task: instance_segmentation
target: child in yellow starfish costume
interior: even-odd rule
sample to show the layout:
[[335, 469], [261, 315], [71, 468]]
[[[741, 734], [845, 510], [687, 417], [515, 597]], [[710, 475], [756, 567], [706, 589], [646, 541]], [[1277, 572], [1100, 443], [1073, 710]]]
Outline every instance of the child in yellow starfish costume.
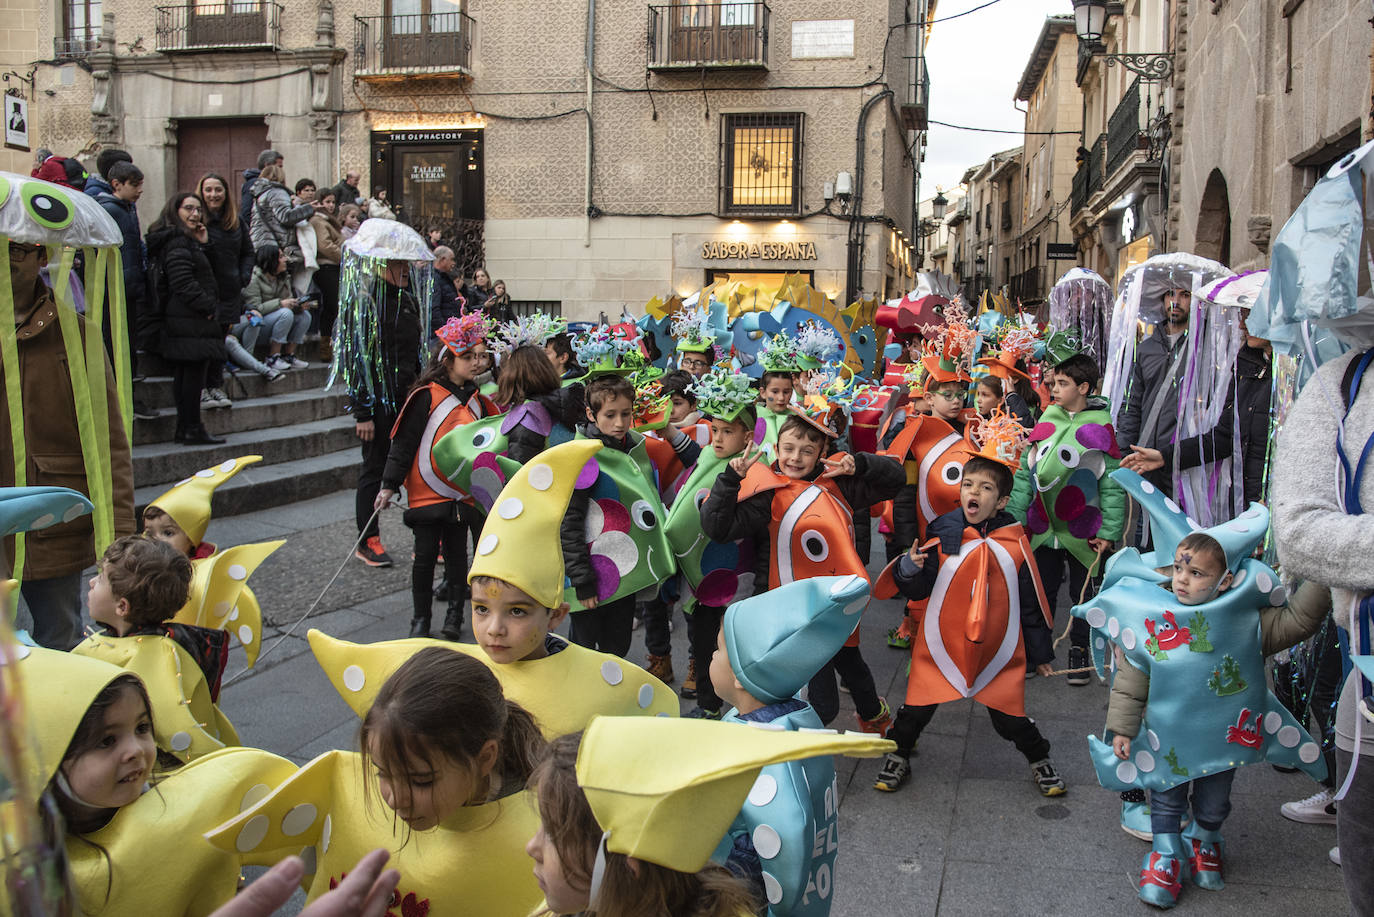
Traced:
[[394, 897], [394, 913], [475, 917], [525, 917], [540, 900], [522, 848], [538, 827], [533, 805], [524, 786], [545, 745], [529, 712], [506, 698], [490, 668], [470, 656], [441, 647], [427, 647], [410, 658], [386, 681], [363, 721], [359, 741], [362, 752], [331, 751], [317, 757], [260, 802], [206, 835], [223, 850], [243, 852], [253, 864], [276, 863], [288, 841], [315, 847], [313, 868], [303, 881], [311, 900], [331, 889], [365, 852], [383, 846], [402, 875]]
[[[754, 914], [757, 903], [746, 881], [707, 861], [748, 798], [760, 804], [777, 791], [776, 782], [760, 773], [766, 765], [836, 754], [874, 758], [895, 746], [872, 735], [839, 734], [831, 730], [779, 731], [697, 719], [596, 717], [581, 736], [569, 735], [556, 740], [532, 777], [539, 808], [538, 832], [526, 847], [546, 902], [538, 914], [575, 914], [591, 909], [599, 917], [644, 913], [644, 901], [659, 901], [661, 917], [743, 917]], [[753, 835], [769, 849], [767, 825]]]
[[[207, 915], [234, 896], [241, 871], [237, 852], [217, 849], [199, 836], [294, 773], [295, 764], [265, 751], [237, 748], [213, 753], [149, 785], [155, 759], [154, 722], [147, 693], [137, 677], [101, 660], [14, 644], [0, 650], [0, 677], [22, 700], [24, 718], [35, 732], [35, 741], [26, 747], [23, 786], [31, 789], [0, 806], [0, 821], [7, 825], [15, 814], [8, 806], [39, 806], [39, 790], [49, 792], [63, 815], [68, 832], [65, 844], [82, 914]], [[277, 855], [300, 853], [305, 844], [285, 841]]]
[[551, 633], [569, 613], [563, 598], [562, 553], [557, 529], [581, 469], [603, 446], [597, 439], [573, 440], [544, 451], [519, 470], [501, 492], [484, 527], [469, 575], [476, 646], [420, 638], [356, 645], [310, 630], [308, 637], [317, 659], [344, 700], [362, 717], [370, 709], [382, 683], [408, 659], [425, 647], [437, 646], [478, 658], [492, 668], [508, 697], [531, 712], [547, 739], [581, 730], [597, 714], [677, 717], [680, 709], [673, 691], [641, 668], [621, 658], [576, 645]]
[[215, 704], [228, 655], [228, 636], [219, 630], [172, 622], [173, 615], [185, 602], [192, 576], [190, 561], [168, 544], [136, 536], [127, 536], [112, 543], [103, 555], [97, 576], [91, 579], [87, 603], [89, 612], [98, 629], [72, 651], [77, 654], [101, 659], [140, 676], [151, 697], [158, 748], [182, 763], [223, 747], [240, 745], [236, 730]]
[[285, 542], [281, 540], [236, 546], [221, 550], [204, 538], [211, 516], [211, 502], [215, 489], [249, 465], [261, 461], [261, 455], [247, 455], [199, 471], [176, 485], [150, 503], [143, 512], [144, 533], [147, 537], [168, 543], [191, 559], [194, 575], [189, 598], [173, 619], [177, 623], [225, 630], [243, 646], [249, 667], [255, 663], [260, 647], [262, 616], [258, 601], [245, 581], [264, 560]]

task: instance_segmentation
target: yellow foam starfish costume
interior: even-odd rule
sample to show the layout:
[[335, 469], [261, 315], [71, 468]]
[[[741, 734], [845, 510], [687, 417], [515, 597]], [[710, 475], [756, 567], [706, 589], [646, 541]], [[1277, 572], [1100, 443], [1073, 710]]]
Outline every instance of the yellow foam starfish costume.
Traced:
[[[109, 914], [207, 915], [234, 896], [240, 875], [240, 857], [208, 844], [200, 834], [252, 804], [297, 769], [287, 760], [257, 749], [228, 749], [205, 757], [161, 780], [130, 805], [122, 807], [107, 825], [89, 834], [68, 836], [66, 848], [83, 912]], [[78, 725], [98, 693], [125, 671], [98, 659], [18, 645], [12, 663], [0, 657], [0, 665], [14, 665], [23, 689], [24, 705], [37, 741], [29, 751], [26, 786], [35, 790], [19, 804], [32, 805], [56, 773]], [[299, 852], [306, 844], [284, 842], [278, 856]]]
[[540, 659], [504, 664], [493, 663], [478, 646], [424, 638], [403, 639], [369, 644], [357, 644], [333, 638], [313, 628], [307, 635], [315, 657], [344, 701], [362, 718], [370, 708], [382, 685], [399, 667], [421, 649], [436, 646], [476, 658], [486, 664], [497, 677], [507, 698], [531, 712], [546, 739], [582, 730], [595, 715], [678, 717], [680, 708], [675, 692], [638, 666], [614, 656], [571, 644], [558, 652]]
[[[188, 603], [171, 620], [179, 623], [227, 630], [244, 646], [249, 667], [255, 663], [260, 648], [262, 619], [260, 606], [246, 580], [263, 560], [285, 542], [275, 541], [258, 544], [242, 545], [192, 560], [194, 572]], [[229, 460], [196, 472], [149, 503], [170, 516], [197, 549], [201, 547], [211, 518], [212, 500], [215, 489], [247, 466], [262, 461], [261, 455], [248, 455]]]
[[309, 901], [328, 891], [370, 850], [383, 846], [392, 853], [388, 866], [402, 873], [390, 913], [438, 917], [526, 917], [542, 899], [523, 846], [539, 829], [535, 801], [526, 790], [483, 805], [463, 807], [445, 823], [423, 832], [410, 832], [381, 799], [375, 778], [359, 753], [335, 750], [318, 756], [251, 808], [205, 835], [220, 849], [241, 854], [249, 864], [268, 865], [278, 862], [287, 843], [312, 845], [314, 854], [306, 857], [308, 873], [303, 881]]
[[211, 699], [211, 691], [202, 671], [193, 658], [171, 637], [148, 635], [117, 637], [93, 634], [72, 650], [75, 655], [98, 659], [139, 676], [146, 686], [152, 707], [155, 738], [160, 749], [187, 763], [213, 751], [241, 744], [236, 730]]

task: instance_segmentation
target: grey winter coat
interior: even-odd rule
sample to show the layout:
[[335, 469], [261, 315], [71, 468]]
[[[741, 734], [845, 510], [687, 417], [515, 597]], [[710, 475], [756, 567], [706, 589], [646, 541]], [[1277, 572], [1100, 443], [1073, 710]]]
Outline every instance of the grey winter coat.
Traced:
[[303, 256], [296, 237], [296, 224], [307, 222], [316, 210], [309, 202], [293, 208], [291, 204], [291, 195], [283, 184], [259, 178], [253, 185], [252, 197], [251, 240], [256, 251], [271, 243], [287, 254], [288, 265], [295, 266], [303, 263]]
[[[1126, 405], [1119, 415], [1116, 426], [1117, 440], [1123, 454], [1130, 454], [1131, 444], [1160, 449], [1172, 442], [1177, 422], [1178, 388], [1184, 374], [1182, 365], [1171, 377], [1170, 370], [1186, 344], [1186, 332], [1178, 336], [1171, 348], [1161, 323], [1156, 325], [1153, 334], [1140, 343], [1132, 370]], [[1171, 465], [1146, 474], [1147, 479], [1168, 492], [1172, 474]], [[1154, 404], [1167, 384], [1167, 390], [1163, 394], [1163, 405], [1150, 429], [1144, 429]]]

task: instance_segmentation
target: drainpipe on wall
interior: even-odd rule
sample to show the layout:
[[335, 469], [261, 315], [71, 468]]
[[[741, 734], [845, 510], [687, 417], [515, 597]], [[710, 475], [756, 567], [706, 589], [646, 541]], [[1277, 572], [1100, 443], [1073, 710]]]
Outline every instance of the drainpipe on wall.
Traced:
[[592, 180], [593, 158], [593, 129], [592, 110], [593, 92], [595, 0], [588, 0], [585, 55], [586, 67], [586, 90], [585, 113], [586, 123], [584, 185], [584, 247], [590, 247], [591, 234]]
[[862, 208], [864, 180], [865, 144], [865, 127], [870, 112], [879, 103], [895, 95], [891, 89], [886, 89], [866, 101], [860, 113], [856, 138], [856, 159], [854, 188], [847, 254], [846, 297], [842, 308], [855, 301], [859, 284], [861, 280], [862, 248], [864, 233], [862, 218]]

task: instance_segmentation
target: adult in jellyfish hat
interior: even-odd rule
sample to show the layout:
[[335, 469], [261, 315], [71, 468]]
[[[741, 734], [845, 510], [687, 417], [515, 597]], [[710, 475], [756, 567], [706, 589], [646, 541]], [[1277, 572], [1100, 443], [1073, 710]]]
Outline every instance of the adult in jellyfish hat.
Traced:
[[[22, 581], [21, 596], [33, 619], [32, 635], [40, 645], [66, 650], [79, 638], [81, 574], [116, 536], [134, 533], [133, 482], [129, 444], [132, 421], [128, 342], [119, 246], [123, 238], [112, 218], [90, 197], [62, 186], [0, 171], [0, 234], [8, 244], [0, 246], [0, 274], [10, 280], [0, 284], [0, 369], [5, 393], [0, 398], [0, 430], [8, 430], [8, 440], [0, 449], [0, 486], [48, 485], [74, 488], [92, 500], [94, 512], [4, 542], [0, 566]], [[114, 347], [113, 363], [107, 355], [100, 330], [108, 322]], [[85, 291], [72, 270], [78, 256], [84, 261]], [[84, 315], [77, 310], [84, 291]]]

